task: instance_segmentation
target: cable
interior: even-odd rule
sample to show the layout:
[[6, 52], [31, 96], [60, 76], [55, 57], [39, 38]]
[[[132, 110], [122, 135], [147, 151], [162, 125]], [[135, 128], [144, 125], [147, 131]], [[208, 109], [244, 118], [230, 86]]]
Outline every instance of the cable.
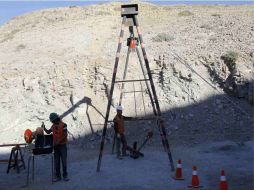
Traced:
[[[171, 81], [177, 85], [181, 90], [190, 96], [192, 96], [183, 88], [185, 87], [183, 87], [177, 82], [173, 80], [172, 79], [171, 77]], [[192, 101], [193, 99], [193, 102], [197, 103], [197, 102], [193, 97]]]

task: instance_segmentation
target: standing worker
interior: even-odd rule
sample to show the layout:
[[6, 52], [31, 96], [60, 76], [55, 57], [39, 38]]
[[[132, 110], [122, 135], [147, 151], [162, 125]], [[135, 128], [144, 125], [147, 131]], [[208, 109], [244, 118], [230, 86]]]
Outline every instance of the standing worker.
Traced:
[[[116, 107], [116, 109], [117, 113], [114, 119], [113, 118], [115, 133], [117, 134], [116, 138], [117, 136], [117, 157], [118, 159], [122, 159], [122, 156], [127, 156], [126, 152], [127, 146], [127, 142], [124, 133], [125, 129], [124, 128], [124, 120], [130, 120], [133, 118], [131, 117], [126, 117], [122, 115], [122, 113], [123, 109], [121, 105], [120, 105]], [[120, 145], [122, 142], [122, 153], [121, 155], [120, 149]]]
[[59, 181], [61, 180], [60, 163], [60, 159], [62, 163], [63, 176], [63, 180], [66, 181], [68, 181], [67, 165], [67, 124], [66, 124], [63, 122], [62, 121], [57, 113], [52, 113], [48, 116], [50, 120], [53, 124], [49, 130], [46, 129], [44, 124], [44, 127], [43, 125], [44, 130], [47, 134], [51, 134], [49, 133], [53, 132], [53, 136], [54, 154], [55, 176], [54, 182]]

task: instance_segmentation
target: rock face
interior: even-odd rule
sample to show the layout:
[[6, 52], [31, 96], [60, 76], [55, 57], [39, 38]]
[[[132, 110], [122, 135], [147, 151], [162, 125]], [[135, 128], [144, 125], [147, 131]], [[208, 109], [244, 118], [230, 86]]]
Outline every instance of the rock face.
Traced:
[[224, 92], [228, 94], [238, 98], [242, 98], [246, 100], [251, 104], [253, 104], [253, 92], [252, 88], [253, 84], [253, 80], [251, 76], [249, 75], [243, 75], [242, 73], [243, 69], [241, 67], [245, 64], [241, 63], [243, 62], [237, 61], [239, 55], [235, 52], [230, 51], [225, 54], [221, 56], [223, 63], [217, 63], [203, 64], [207, 67], [208, 71], [214, 82], [218, 83], [220, 87], [224, 90]]
[[[0, 28], [0, 134], [0, 142], [21, 142], [23, 138], [23, 131], [27, 128], [36, 129], [42, 121], [46, 121], [46, 126], [50, 127], [48, 120], [49, 113], [54, 111], [65, 116], [64, 120], [69, 124], [69, 129], [74, 138], [95, 132], [101, 129], [104, 118], [111, 81], [116, 50], [121, 23], [120, 10], [120, 4], [115, 3], [83, 7], [71, 7], [43, 10], [16, 17]], [[246, 101], [253, 102], [254, 32], [254, 9], [253, 5], [243, 6], [157, 6], [150, 4], [140, 4], [140, 13], [139, 18], [147, 52], [153, 74], [162, 111], [170, 115], [168, 122], [181, 120], [182, 123], [177, 122], [167, 129], [173, 131], [175, 126], [195, 125], [198, 121], [197, 115], [191, 111], [186, 114], [177, 108], [192, 106], [212, 97], [227, 93], [236, 97], [245, 99], [244, 101], [225, 95], [212, 107], [205, 105], [195, 111], [207, 113], [207, 126], [216, 126], [217, 115], [225, 114], [224, 121], [226, 127], [234, 124], [232, 118], [244, 121], [242, 125], [251, 125], [245, 113], [251, 115], [251, 105]], [[144, 84], [126, 84], [126, 91], [131, 91], [135, 88], [136, 93], [125, 93], [123, 102], [126, 115], [147, 115], [152, 113], [152, 107]], [[136, 55], [132, 52], [129, 64], [128, 79], [143, 78]], [[127, 48], [124, 41], [117, 79], [122, 79]], [[236, 52], [239, 56], [234, 62], [234, 68], [226, 63], [222, 56], [231, 51]], [[113, 106], [118, 103], [121, 85], [117, 84], [113, 98]], [[227, 110], [237, 113], [237, 117], [230, 114]], [[127, 26], [124, 40], [129, 36]], [[116, 113], [112, 111], [110, 118]], [[194, 129], [197, 133], [200, 129]]]

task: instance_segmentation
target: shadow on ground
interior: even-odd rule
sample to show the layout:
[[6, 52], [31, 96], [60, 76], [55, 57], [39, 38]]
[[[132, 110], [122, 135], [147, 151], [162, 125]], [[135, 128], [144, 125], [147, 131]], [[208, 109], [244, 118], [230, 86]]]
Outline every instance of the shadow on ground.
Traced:
[[[229, 176], [231, 185], [230, 189], [241, 190], [249, 190], [253, 189], [253, 171], [249, 166], [253, 164], [253, 160], [248, 153], [254, 150], [246, 148], [246, 143], [253, 140], [253, 107], [245, 101], [232, 98], [222, 94], [223, 95], [213, 96], [203, 101], [189, 105], [185, 107], [179, 107], [165, 111], [162, 115], [164, 119], [167, 132], [174, 160], [175, 161], [180, 157], [190, 166], [196, 157], [202, 155], [199, 159], [201, 164], [206, 167], [216, 164], [205, 175], [208, 181], [208, 185], [212, 185], [208, 189], [215, 189], [211, 187], [218, 178], [219, 167], [225, 163], [225, 168], [230, 171]], [[146, 117], [142, 116], [145, 120], [130, 121], [126, 122], [126, 134], [128, 145], [137, 140], [139, 145], [145, 138], [148, 131], [153, 130], [154, 134], [153, 138], [148, 143], [144, 151], [159, 151], [163, 152], [159, 134], [156, 128], [156, 121], [150, 120], [153, 116], [148, 114]], [[102, 131], [92, 131], [92, 133], [78, 139], [73, 140], [72, 137], [69, 143], [69, 162], [74, 163], [85, 160], [96, 160], [99, 152], [99, 147]], [[20, 184], [24, 182], [26, 171], [21, 171], [20, 175], [12, 171], [8, 174], [5, 174], [8, 165], [1, 163], [0, 167], [1, 169], [0, 181], [2, 185], [1, 189], [9, 186], [13, 181], [20, 180], [24, 180]], [[64, 121], [64, 117], [76, 109], [80, 104], [85, 103], [97, 110], [91, 103], [91, 98], [85, 97], [75, 104], [71, 108], [61, 115]], [[113, 130], [109, 125], [105, 146], [104, 154], [111, 154], [111, 149], [113, 137]], [[1, 154], [0, 158], [8, 159], [9, 154]], [[46, 163], [47, 158], [43, 159], [46, 165], [44, 169], [51, 169]], [[232, 105], [228, 99], [232, 100], [236, 105]], [[188, 150], [195, 150], [195, 146], [198, 151], [190, 152]], [[223, 160], [217, 159], [223, 154]], [[92, 130], [92, 120], [89, 122]], [[104, 167], [103, 158], [102, 160], [102, 168]], [[25, 159], [27, 164], [27, 155]], [[87, 111], [88, 117], [89, 121], [89, 115]]]

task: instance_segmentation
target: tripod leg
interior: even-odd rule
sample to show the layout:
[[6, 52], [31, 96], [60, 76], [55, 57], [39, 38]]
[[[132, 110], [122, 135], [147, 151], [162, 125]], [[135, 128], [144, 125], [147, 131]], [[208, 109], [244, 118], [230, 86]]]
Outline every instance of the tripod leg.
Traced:
[[166, 152], [167, 152], [171, 167], [171, 171], [175, 171], [175, 169], [172, 157], [172, 153], [171, 153], [169, 144], [166, 134], [166, 132], [163, 121], [161, 119], [160, 122], [160, 128], [162, 131], [163, 136], [162, 137], [162, 142], [163, 140], [166, 148]]
[[[137, 18], [137, 17], [135, 14], [133, 18], [134, 20], [134, 22], [136, 25], [137, 32], [139, 37], [140, 43], [142, 49], [142, 53], [144, 58], [145, 64], [151, 87], [152, 92], [154, 99], [155, 104], [157, 113], [157, 116], [161, 117], [161, 112], [157, 96], [154, 83], [152, 77], [151, 71], [150, 68], [149, 63], [145, 49], [142, 36]], [[169, 147], [169, 143], [168, 143], [166, 131], [162, 120], [160, 119], [159, 118], [160, 126], [159, 124], [160, 129], [162, 132], [162, 136], [161, 136], [164, 147], [166, 147], [167, 152], [171, 167], [171, 170], [174, 171], [174, 166], [171, 152]]]
[[97, 172], [101, 171], [100, 170], [102, 157], [104, 146], [105, 139], [107, 127], [107, 124], [109, 116], [110, 109], [112, 101], [112, 99], [114, 88], [116, 77], [117, 70], [119, 61], [121, 48], [123, 39], [124, 32], [123, 28], [126, 21], [126, 16], [124, 16], [122, 22], [120, 35], [119, 40], [118, 47], [115, 60], [115, 64], [112, 79], [110, 93], [108, 102], [106, 116], [105, 115], [105, 120], [102, 137], [101, 139], [100, 150], [99, 156], [97, 164]]

